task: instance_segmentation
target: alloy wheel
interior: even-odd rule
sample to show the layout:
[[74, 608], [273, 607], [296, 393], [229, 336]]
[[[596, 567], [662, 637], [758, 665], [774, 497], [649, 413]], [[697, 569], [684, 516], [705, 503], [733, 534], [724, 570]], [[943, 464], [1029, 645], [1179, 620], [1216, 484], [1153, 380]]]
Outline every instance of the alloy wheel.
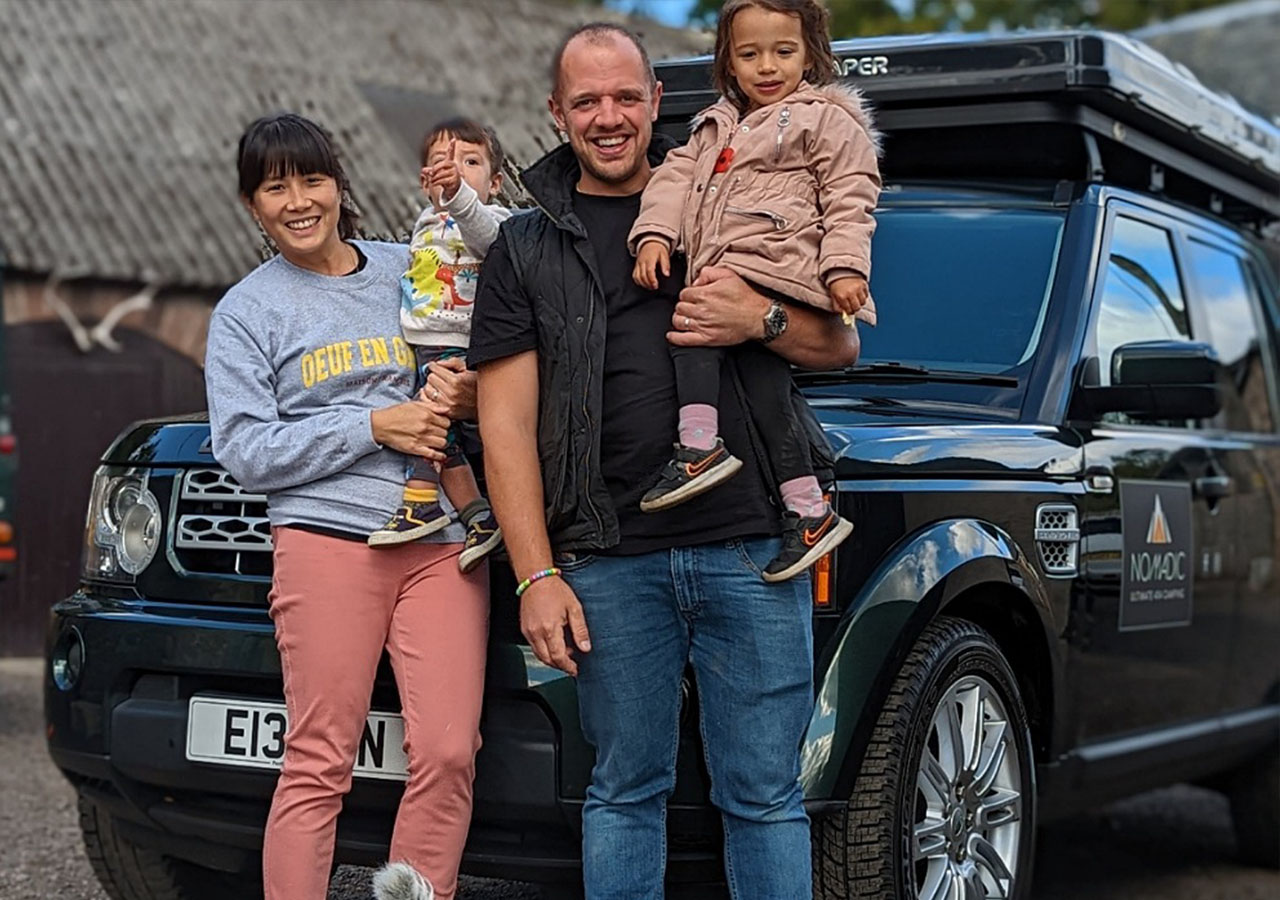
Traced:
[[1011, 897], [1018, 865], [1023, 813], [1022, 776], [1015, 734], [1000, 695], [984, 677], [970, 674], [957, 679], [944, 693], [933, 710], [927, 739], [917, 765], [915, 816], [910, 844], [918, 900], [988, 900]]

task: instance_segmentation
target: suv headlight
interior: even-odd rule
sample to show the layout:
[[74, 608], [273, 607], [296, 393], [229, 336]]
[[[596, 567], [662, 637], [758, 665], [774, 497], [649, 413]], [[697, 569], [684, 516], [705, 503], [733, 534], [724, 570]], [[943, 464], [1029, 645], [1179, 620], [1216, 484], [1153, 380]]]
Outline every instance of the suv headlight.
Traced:
[[86, 522], [86, 539], [83, 574], [87, 578], [129, 582], [152, 561], [160, 544], [162, 525], [162, 518], [158, 502], [148, 488], [149, 470], [106, 466], [99, 468], [95, 475]]

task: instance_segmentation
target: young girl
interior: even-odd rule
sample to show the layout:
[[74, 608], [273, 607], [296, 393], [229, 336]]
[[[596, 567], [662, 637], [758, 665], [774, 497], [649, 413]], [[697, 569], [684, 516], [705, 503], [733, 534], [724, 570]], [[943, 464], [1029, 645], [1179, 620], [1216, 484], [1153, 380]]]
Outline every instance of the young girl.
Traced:
[[[683, 250], [692, 282], [705, 266], [727, 266], [776, 301], [766, 321], [765, 343], [785, 329], [785, 303], [802, 302], [874, 324], [875, 316], [868, 290], [873, 212], [879, 194], [878, 135], [857, 91], [836, 85], [825, 10], [817, 0], [729, 0], [720, 14], [712, 77], [723, 99], [694, 117], [689, 144], [670, 152], [644, 191], [641, 211], [629, 237], [637, 259], [633, 276], [639, 285], [656, 289], [658, 270], [670, 274], [670, 253]], [[740, 367], [752, 413], [786, 509], [783, 550], [763, 573], [766, 581], [780, 581], [798, 574], [845, 539], [854, 527], [831, 510], [811, 469], [806, 442], [793, 411], [789, 374], [783, 365], [766, 373], [754, 367]], [[718, 437], [717, 408], [722, 350], [672, 347], [679, 403], [679, 439], [674, 456], [642, 501], [642, 510], [654, 511], [680, 504], [731, 477], [742, 466]]]

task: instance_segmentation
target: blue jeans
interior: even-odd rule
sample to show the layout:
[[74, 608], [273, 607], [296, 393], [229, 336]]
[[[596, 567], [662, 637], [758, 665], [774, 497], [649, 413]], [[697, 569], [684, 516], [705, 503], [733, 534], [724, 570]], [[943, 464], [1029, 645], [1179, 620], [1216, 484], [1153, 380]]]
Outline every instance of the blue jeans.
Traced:
[[666, 859], [666, 803], [674, 788], [683, 670], [691, 662], [699, 694], [700, 726], [711, 783], [711, 799], [724, 819], [726, 876], [733, 900], [802, 900], [811, 896], [810, 831], [798, 780], [800, 748], [813, 707], [810, 579], [806, 575], [778, 584], [766, 584], [759, 573], [781, 547], [777, 538], [725, 542], [624, 557], [582, 557], [558, 563], [583, 606], [592, 641], [592, 652], [579, 656], [578, 696], [584, 733], [597, 755], [583, 811], [584, 880], [587, 900], [661, 900]]

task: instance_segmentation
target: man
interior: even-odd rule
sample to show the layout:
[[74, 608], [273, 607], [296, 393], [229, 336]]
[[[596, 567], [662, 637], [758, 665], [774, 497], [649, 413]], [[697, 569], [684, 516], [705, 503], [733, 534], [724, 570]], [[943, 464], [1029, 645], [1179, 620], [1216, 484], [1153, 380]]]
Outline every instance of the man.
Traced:
[[481, 271], [469, 358], [479, 371], [479, 407], [489, 489], [522, 590], [521, 628], [538, 658], [577, 677], [581, 721], [597, 757], [583, 813], [586, 898], [661, 898], [665, 861], [665, 804], [674, 786], [682, 672], [690, 662], [695, 672], [713, 801], [723, 815], [727, 880], [734, 898], [795, 900], [811, 893], [809, 827], [798, 782], [800, 746], [813, 703], [809, 579], [766, 585], [759, 571], [778, 551], [780, 524], [735, 378], [724, 378], [720, 409], [724, 441], [746, 465], [736, 478], [673, 511], [648, 514], [638, 508], [647, 480], [669, 456], [678, 408], [667, 344], [732, 346], [736, 365], [773, 352], [796, 364], [822, 368], [847, 364], [857, 357], [857, 334], [821, 311], [772, 303], [727, 270], [711, 270], [682, 292], [684, 273], [677, 265], [654, 293], [635, 286], [625, 238], [639, 211], [640, 193], [672, 142], [651, 134], [662, 91], [639, 39], [619, 26], [594, 24], [570, 34], [553, 60], [550, 111], [568, 141], [526, 171], [522, 181], [541, 208], [505, 223]]

